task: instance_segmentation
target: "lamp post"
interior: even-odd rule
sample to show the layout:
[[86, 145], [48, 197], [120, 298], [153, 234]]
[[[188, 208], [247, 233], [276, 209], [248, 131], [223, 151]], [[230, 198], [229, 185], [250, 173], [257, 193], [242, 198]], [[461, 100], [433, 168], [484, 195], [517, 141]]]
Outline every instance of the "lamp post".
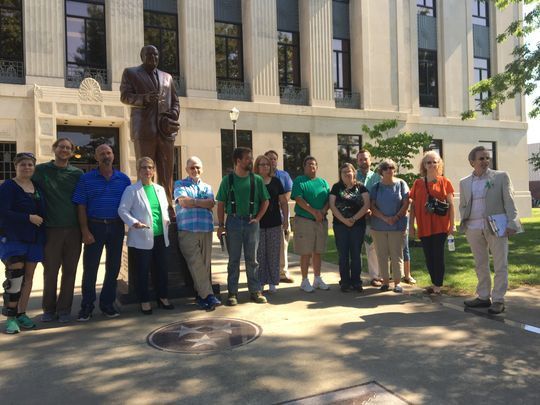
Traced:
[[235, 107], [233, 107], [229, 112], [229, 117], [233, 124], [233, 149], [236, 149], [237, 145], [237, 140], [236, 123], [238, 119], [240, 111]]

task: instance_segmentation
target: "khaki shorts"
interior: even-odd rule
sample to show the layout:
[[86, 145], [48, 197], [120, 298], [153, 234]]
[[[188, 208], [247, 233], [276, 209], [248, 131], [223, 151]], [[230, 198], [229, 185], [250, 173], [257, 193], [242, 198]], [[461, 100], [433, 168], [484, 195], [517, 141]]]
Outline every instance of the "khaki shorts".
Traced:
[[317, 253], [321, 254], [326, 252], [326, 248], [328, 235], [328, 222], [326, 219], [321, 223], [305, 218], [299, 216], [295, 216], [294, 221], [294, 250], [296, 254], [303, 255], [308, 255], [313, 253]]

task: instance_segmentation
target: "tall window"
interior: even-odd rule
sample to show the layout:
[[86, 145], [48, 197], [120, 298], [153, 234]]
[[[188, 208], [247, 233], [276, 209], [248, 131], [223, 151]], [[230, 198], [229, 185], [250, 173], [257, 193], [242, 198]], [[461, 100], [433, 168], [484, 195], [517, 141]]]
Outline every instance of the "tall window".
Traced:
[[279, 80], [280, 86], [293, 86], [300, 87], [300, 61], [299, 38], [299, 32], [294, 32], [278, 31], [278, 60]]
[[69, 162], [86, 172], [97, 167], [97, 163], [94, 158], [95, 150], [100, 144], [108, 144], [113, 150], [115, 158], [114, 157], [113, 167], [118, 170], [120, 169], [120, 159], [119, 132], [118, 128], [108, 127], [93, 127], [61, 126], [57, 126], [57, 138], [66, 137], [72, 140], [75, 145], [74, 155]]
[[496, 142], [490, 141], [479, 141], [480, 146], [484, 146], [489, 153], [491, 157], [489, 168], [495, 170], [497, 169], [497, 153]]
[[155, 45], [160, 53], [159, 58], [159, 69], [171, 74], [173, 76], [179, 76], [178, 45], [178, 15], [146, 10], [144, 12], [144, 41], [145, 45]]
[[337, 92], [342, 94], [351, 91], [351, 76], [350, 53], [350, 41], [347, 39], [339, 39], [333, 38], [333, 70], [334, 88]]
[[417, 13], [423, 15], [434, 17], [436, 17], [436, 9], [435, 0], [417, 0]]
[[[490, 77], [489, 60], [490, 59], [474, 57], [474, 76], [475, 84], [482, 80], [486, 79]], [[483, 92], [475, 95], [476, 108], [479, 109], [479, 104], [488, 98], [489, 94], [488, 92]]]
[[[233, 135], [233, 130], [227, 129], [221, 129], [221, 149], [222, 171], [222, 176], [226, 175], [233, 171], [233, 166], [232, 157], [234, 148]], [[246, 147], [252, 149], [252, 132], [249, 130], [237, 130], [237, 147]]]
[[68, 87], [77, 87], [84, 78], [92, 77], [98, 81], [102, 87], [107, 87], [108, 83], [106, 67], [107, 63], [105, 19], [105, 11], [104, 0], [66, 0], [65, 4], [66, 26], [66, 49], [67, 71], [66, 78]]
[[481, 26], [489, 26], [488, 6], [488, 2], [484, 0], [472, 0], [472, 16], [473, 24]]
[[356, 164], [356, 156], [361, 147], [362, 143], [362, 135], [345, 135], [337, 134], [338, 142], [338, 167], [345, 163], [349, 163]]
[[22, 12], [22, 0], [2, 0], [0, 3], [0, 82], [21, 84], [24, 83], [24, 70], [23, 37]]
[[437, 51], [418, 49], [419, 67], [419, 88], [420, 106], [425, 107], [431, 107], [435, 108], [438, 107], [438, 87], [437, 64]]
[[235, 24], [215, 21], [215, 37], [216, 59], [216, 71], [218, 80], [243, 81], [243, 67], [242, 44], [242, 28], [240, 24]]
[[0, 142], [0, 183], [15, 176], [15, 169], [13, 163], [16, 153], [16, 142]]
[[284, 170], [288, 172], [293, 179], [303, 174], [303, 159], [310, 154], [310, 138], [309, 133], [297, 133], [283, 132], [283, 146], [284, 154], [283, 158], [284, 166]]
[[183, 176], [183, 168], [181, 162], [181, 147], [179, 146], [175, 146], [174, 149], [173, 173], [173, 178], [174, 180], [178, 180], [182, 178]]

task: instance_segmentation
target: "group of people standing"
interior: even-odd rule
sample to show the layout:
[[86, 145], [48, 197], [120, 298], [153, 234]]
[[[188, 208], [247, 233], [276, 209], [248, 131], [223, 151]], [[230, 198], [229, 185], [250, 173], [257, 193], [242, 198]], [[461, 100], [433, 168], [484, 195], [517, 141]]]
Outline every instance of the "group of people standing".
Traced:
[[[385, 158], [374, 173], [371, 169], [371, 155], [363, 149], [357, 155], [359, 170], [347, 162], [340, 168], [339, 179], [332, 187], [317, 174], [318, 164], [313, 156], [305, 157], [303, 164], [304, 174], [292, 180], [286, 172], [277, 169], [278, 153], [271, 150], [253, 160], [251, 149], [237, 147], [233, 153], [234, 170], [223, 178], [215, 198], [211, 186], [202, 181], [203, 163], [195, 155], [186, 161], [187, 178], [175, 182], [173, 200], [175, 205], [178, 242], [194, 281], [198, 305], [205, 310], [222, 304], [213, 293], [210, 268], [214, 225], [212, 211], [217, 200], [217, 234], [228, 250], [227, 306], [237, 305], [240, 262], [243, 249], [250, 299], [257, 303], [266, 303], [265, 289], [274, 294], [280, 282], [292, 282], [286, 265], [290, 227], [288, 201], [294, 200], [294, 251], [299, 254], [302, 279], [299, 287], [306, 292], [330, 289], [321, 277], [321, 256], [326, 250], [328, 232], [327, 211], [332, 210], [336, 246], [339, 254], [340, 287], [343, 292], [362, 290], [360, 250], [365, 243], [371, 284], [388, 291], [392, 279], [394, 292], [402, 292], [401, 281], [415, 283], [407, 265], [408, 233], [420, 238], [432, 284], [424, 290], [429, 294], [440, 294], [445, 272], [444, 255], [446, 237], [454, 233], [453, 185], [443, 174], [443, 161], [435, 151], [425, 153], [420, 164], [420, 177], [410, 189], [404, 181], [395, 177], [396, 164]], [[94, 150], [98, 167], [86, 173], [69, 164], [75, 148], [71, 140], [61, 137], [53, 144], [54, 160], [37, 166], [33, 153], [18, 153], [14, 161], [16, 176], [0, 185], [0, 258], [6, 266], [2, 313], [7, 317], [6, 333], [17, 333], [22, 328], [32, 329], [36, 325], [25, 313], [32, 286], [33, 273], [39, 261], [44, 264], [43, 322], [70, 322], [77, 265], [83, 244], [82, 302], [77, 321], [88, 321], [92, 316], [96, 299], [96, 277], [103, 249], [107, 251], [104, 282], [99, 299], [99, 308], [105, 316], [113, 318], [119, 315], [114, 304], [126, 224], [128, 228], [127, 244], [132, 253], [136, 270], [136, 289], [142, 313], [152, 314], [149, 291], [149, 269], [153, 267], [157, 307], [168, 310], [175, 308], [167, 298], [167, 282], [170, 212], [171, 203], [164, 188], [154, 182], [155, 162], [147, 157], [140, 158], [136, 164], [138, 180], [134, 185], [127, 176], [113, 167], [114, 155], [112, 148], [104, 143]], [[520, 229], [511, 183], [507, 173], [489, 169], [489, 152], [478, 146], [468, 156], [474, 172], [460, 182], [461, 229], [465, 232], [474, 256], [478, 278], [477, 297], [464, 303], [470, 307], [490, 307], [490, 313], [504, 312], [504, 297], [508, 283], [508, 237]], [[494, 257], [495, 277], [492, 291], [489, 270], [489, 250]], [[313, 282], [308, 277], [310, 264], [313, 270]], [[60, 288], [56, 287], [61, 267]]]

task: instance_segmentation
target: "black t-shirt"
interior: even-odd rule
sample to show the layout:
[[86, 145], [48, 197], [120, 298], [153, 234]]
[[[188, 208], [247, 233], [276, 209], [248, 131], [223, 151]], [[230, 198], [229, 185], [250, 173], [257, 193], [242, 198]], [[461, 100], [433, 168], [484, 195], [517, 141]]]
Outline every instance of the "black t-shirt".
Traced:
[[270, 195], [269, 206], [265, 214], [262, 218], [260, 222], [260, 228], [269, 228], [278, 226], [282, 225], [282, 219], [280, 207], [279, 202], [279, 195], [285, 194], [283, 186], [280, 180], [276, 177], [272, 177], [270, 183], [266, 185], [266, 187]]
[[[351, 218], [362, 208], [363, 202], [362, 193], [368, 193], [367, 188], [360, 184], [356, 184], [351, 188], [347, 189], [344, 183], [340, 181], [332, 186], [330, 194], [336, 196], [335, 205], [339, 212], [346, 218]], [[365, 223], [365, 215], [354, 224]], [[333, 223], [343, 223], [334, 216]]]

